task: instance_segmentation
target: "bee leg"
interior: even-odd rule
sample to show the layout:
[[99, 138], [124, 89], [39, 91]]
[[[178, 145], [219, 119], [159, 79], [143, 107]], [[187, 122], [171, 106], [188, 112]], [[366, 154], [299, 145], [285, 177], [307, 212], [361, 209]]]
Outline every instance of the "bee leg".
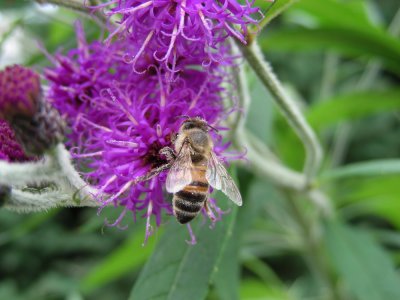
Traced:
[[178, 137], [178, 133], [176, 133], [172, 135], [171, 138], [171, 143], [174, 144]]
[[139, 182], [146, 181], [156, 176], [162, 172], [163, 171], [169, 169], [172, 165], [173, 161], [171, 161], [152, 170], [151, 170], [146, 174], [142, 176], [140, 176], [134, 179], [134, 184], [138, 183]]
[[217, 221], [217, 220], [214, 214], [208, 205], [208, 198], [204, 203], [204, 207], [208, 216], [213, 224]]
[[163, 148], [158, 152], [161, 154], [165, 156], [168, 162], [173, 161], [176, 159], [176, 155], [174, 150], [171, 148], [169, 147], [165, 147]]

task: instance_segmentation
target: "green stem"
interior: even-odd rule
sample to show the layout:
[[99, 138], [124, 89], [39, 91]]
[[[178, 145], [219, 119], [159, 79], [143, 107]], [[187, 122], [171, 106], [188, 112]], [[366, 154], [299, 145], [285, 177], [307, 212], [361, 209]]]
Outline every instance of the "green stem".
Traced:
[[313, 230], [314, 226], [299, 205], [298, 200], [296, 200], [291, 191], [286, 190], [282, 190], [286, 197], [288, 207], [294, 220], [298, 225], [301, 232], [301, 236], [303, 240], [303, 244], [304, 256], [307, 264], [314, 275], [315, 279], [320, 282], [324, 288], [322, 295], [326, 289], [329, 294], [329, 299], [336, 300], [341, 299], [333, 274], [330, 270], [325, 258], [325, 254], [322, 247], [320, 239], [315, 231]]
[[252, 170], [262, 177], [265, 177], [271, 180], [278, 185], [286, 187], [295, 190], [303, 190], [306, 184], [306, 179], [302, 174], [289, 169], [277, 161], [273, 159], [272, 155], [268, 156], [260, 154], [260, 153], [256, 148], [265, 148], [263, 153], [269, 152], [268, 148], [260, 142], [255, 148], [251, 139], [256, 139], [249, 131], [241, 130], [236, 133], [235, 144], [244, 145], [247, 151], [246, 156], [249, 161], [250, 161]]
[[247, 46], [243, 45], [239, 42], [237, 43], [247, 61], [259, 78], [263, 84], [269, 91], [273, 95], [275, 102], [301, 140], [306, 150], [306, 158], [304, 166], [304, 173], [306, 176], [308, 185], [312, 181], [319, 169], [322, 159], [322, 149], [316, 136], [316, 135], [306, 120], [296, 103], [286, 94], [282, 85], [273, 72], [271, 67], [264, 59], [258, 44], [255, 41]]
[[[33, 0], [36, 2], [40, 4], [53, 4], [80, 12], [93, 16], [99, 21], [99, 24], [103, 25], [107, 23], [107, 19], [105, 15], [100, 11], [95, 11], [97, 12], [92, 13], [90, 9], [83, 5], [83, 0], [82, 1], [70, 0]], [[91, 0], [90, 3], [94, 3]]]
[[320, 100], [325, 100], [330, 97], [332, 96], [336, 78], [337, 76], [339, 58], [337, 54], [329, 52], [325, 55], [325, 56], [323, 68], [322, 81], [321, 79], [320, 97], [319, 95]]

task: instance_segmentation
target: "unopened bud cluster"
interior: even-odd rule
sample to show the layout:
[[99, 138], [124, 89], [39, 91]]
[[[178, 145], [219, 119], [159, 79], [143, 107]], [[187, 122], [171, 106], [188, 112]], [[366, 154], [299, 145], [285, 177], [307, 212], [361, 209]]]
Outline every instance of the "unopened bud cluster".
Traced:
[[39, 75], [30, 69], [17, 65], [13, 65], [0, 72], [0, 119], [5, 120], [13, 130], [16, 138], [20, 143], [26, 154], [31, 155], [41, 155], [46, 151], [51, 149], [62, 140], [64, 131], [64, 126], [59, 114], [43, 97], [41, 88]]

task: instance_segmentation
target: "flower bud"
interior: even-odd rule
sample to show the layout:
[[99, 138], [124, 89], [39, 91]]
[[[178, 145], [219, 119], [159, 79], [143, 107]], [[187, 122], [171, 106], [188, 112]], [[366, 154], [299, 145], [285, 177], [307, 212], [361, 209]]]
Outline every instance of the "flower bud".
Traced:
[[0, 72], [0, 119], [10, 120], [17, 115], [21, 115], [31, 117], [36, 113], [38, 101], [41, 96], [40, 78], [38, 74], [31, 70], [18, 65], [8, 67], [3, 71]]
[[62, 140], [64, 131], [64, 124], [58, 112], [47, 102], [43, 99], [42, 94], [39, 75], [30, 69], [20, 66], [14, 65], [0, 72], [0, 118], [5, 119], [10, 125], [14, 131], [17, 139], [21, 144], [25, 152], [30, 155], [40, 155], [51, 149]]

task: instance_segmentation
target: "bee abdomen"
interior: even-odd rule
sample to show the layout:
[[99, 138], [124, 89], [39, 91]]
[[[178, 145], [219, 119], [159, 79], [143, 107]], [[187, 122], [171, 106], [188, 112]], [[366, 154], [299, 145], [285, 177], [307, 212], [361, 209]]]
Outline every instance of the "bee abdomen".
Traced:
[[204, 193], [192, 191], [187, 191], [184, 189], [175, 194], [176, 198], [179, 199], [185, 200], [192, 203], [197, 204], [204, 204], [202, 203], [206, 200], [206, 196], [208, 196]]
[[203, 207], [208, 194], [203, 193], [191, 192], [183, 190], [176, 193], [173, 200], [174, 208], [174, 213], [179, 223], [184, 224], [189, 222], [196, 217]]

